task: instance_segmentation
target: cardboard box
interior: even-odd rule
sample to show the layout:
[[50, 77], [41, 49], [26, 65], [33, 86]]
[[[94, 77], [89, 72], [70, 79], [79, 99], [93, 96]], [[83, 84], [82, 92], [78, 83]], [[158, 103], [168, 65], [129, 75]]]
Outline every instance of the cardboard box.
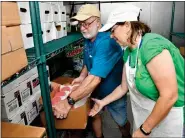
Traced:
[[26, 114], [28, 122], [28, 124], [32, 123], [32, 122], [39, 114], [39, 110], [38, 109], [36, 100], [34, 96], [30, 97], [30, 98], [26, 104], [24, 104]]
[[[82, 106], [75, 109], [73, 108], [71, 109], [66, 119], [61, 119], [63, 120], [55, 118], [55, 125], [56, 129], [85, 129], [87, 124], [88, 118], [88, 114], [90, 110], [90, 105], [89, 100], [85, 103], [86, 104]], [[62, 84], [71, 83], [73, 79], [74, 78], [64, 77], [60, 77], [54, 80], [54, 82]], [[46, 126], [45, 115], [45, 113], [43, 112], [41, 112], [41, 120], [44, 126]], [[55, 95], [55, 91], [51, 92], [51, 98]]]
[[4, 119], [8, 119], [12, 118], [13, 115], [15, 115], [15, 113], [19, 110], [22, 105], [21, 96], [20, 91], [21, 93], [21, 87], [18, 87], [16, 88], [5, 95], [2, 95], [1, 98], [1, 102], [2, 100], [1, 105], [2, 114], [1, 118]]
[[26, 49], [34, 47], [33, 37], [32, 28], [31, 24], [27, 24], [25, 25], [20, 25], [21, 29], [22, 38], [23, 40], [25, 50]]
[[52, 22], [52, 15], [51, 4], [39, 2], [40, 14], [41, 23], [46, 22]]
[[20, 26], [11, 26], [13, 27], [8, 27], [6, 28], [9, 41], [11, 45], [11, 50], [14, 51], [23, 47], [23, 41], [21, 33]]
[[6, 26], [1, 26], [2, 34], [2, 46], [1, 50], [2, 50], [1, 54], [4, 54], [11, 51], [11, 46], [7, 36], [7, 33]]
[[59, 7], [59, 11], [61, 16], [60, 21], [66, 22], [66, 7], [64, 6], [58, 5]]
[[43, 42], [46, 43], [53, 40], [57, 38], [56, 30], [54, 22], [50, 23], [44, 23], [42, 24], [43, 36]]
[[25, 107], [24, 106], [22, 107], [18, 110], [14, 116], [11, 117], [13, 118], [7, 119], [1, 120], [3, 121], [17, 124], [28, 125], [27, 119], [25, 111]]
[[21, 22], [20, 19], [18, 11], [18, 7], [16, 2], [1, 2], [2, 6], [1, 5], [2, 15], [1, 13], [2, 17], [2, 24], [0, 25], [4, 26], [7, 26], [20, 25]]
[[51, 4], [52, 14], [52, 19], [54, 22], [58, 22], [62, 19], [60, 19], [61, 17], [61, 13], [59, 11], [59, 6], [57, 5]]
[[2, 95], [5, 95], [6, 94], [20, 85], [20, 83], [21, 83], [29, 78], [32, 78], [30, 77], [37, 73], [38, 75], [38, 72], [37, 67], [35, 67], [33, 68], [24, 74], [19, 77], [15, 80], [7, 84], [6, 86], [2, 87], [1, 92]]
[[2, 124], [2, 128], [1, 133], [2, 131], [2, 137], [5, 138], [21, 138], [19, 137], [26, 138], [46, 138], [47, 136], [46, 137], [46, 132], [45, 128], [39, 127], [27, 126], [19, 124], [15, 124], [4, 122], [0, 123]]
[[26, 55], [25, 50], [26, 49], [22, 48], [20, 49], [19, 49], [15, 51], [2, 55], [2, 78], [0, 79], [4, 80], [8, 78], [14, 74], [19, 71], [27, 65], [28, 63]]
[[17, 2], [18, 4], [20, 18], [21, 20], [21, 24], [30, 24], [31, 22], [30, 13], [29, 2], [23, 1], [25, 2]]
[[39, 91], [40, 91], [40, 82], [38, 74], [36, 74], [32, 76], [31, 79], [31, 85], [33, 93], [34, 94]]
[[20, 26], [17, 26], [7, 27], [4, 26], [0, 28], [2, 28], [2, 54], [4, 54], [11, 51], [14, 51], [23, 47], [23, 42], [21, 34]]
[[180, 47], [180, 51], [181, 55], [185, 56], [185, 46], [181, 46], [183, 47]]

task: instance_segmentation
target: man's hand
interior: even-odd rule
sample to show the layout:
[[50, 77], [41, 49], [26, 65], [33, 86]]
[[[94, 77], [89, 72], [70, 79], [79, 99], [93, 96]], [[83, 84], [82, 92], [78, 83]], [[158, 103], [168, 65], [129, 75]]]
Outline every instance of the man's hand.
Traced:
[[53, 106], [53, 110], [54, 114], [56, 117], [56, 118], [60, 118], [61, 119], [66, 118], [72, 106], [70, 105], [69, 104], [66, 98], [65, 100], [61, 100], [60, 102]]
[[77, 84], [81, 84], [82, 82], [85, 78], [84, 78], [80, 76], [79, 77], [73, 80], [71, 84], [73, 85]]
[[51, 87], [53, 92], [56, 93], [54, 92], [59, 92], [60, 90], [60, 86], [62, 85], [54, 82], [51, 82]]

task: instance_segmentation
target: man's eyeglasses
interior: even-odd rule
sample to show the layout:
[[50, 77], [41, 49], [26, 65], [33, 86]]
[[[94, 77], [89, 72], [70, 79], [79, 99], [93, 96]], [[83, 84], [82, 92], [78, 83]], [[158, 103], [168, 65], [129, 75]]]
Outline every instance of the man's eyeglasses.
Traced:
[[91, 23], [79, 22], [78, 25], [79, 29], [82, 25], [85, 29], [88, 29], [91, 24], [96, 20], [98, 19], [96, 19], [90, 22]]

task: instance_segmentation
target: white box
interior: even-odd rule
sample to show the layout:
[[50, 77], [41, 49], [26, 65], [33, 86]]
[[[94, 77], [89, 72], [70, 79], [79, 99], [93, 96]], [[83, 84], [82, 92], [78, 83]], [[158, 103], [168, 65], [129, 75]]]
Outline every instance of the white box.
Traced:
[[58, 4], [58, 5], [63, 6], [63, 1], [59, 1]]
[[57, 5], [52, 4], [51, 6], [52, 12], [52, 21], [57, 22], [58, 22], [62, 19], [60, 19], [61, 17], [61, 13], [59, 11], [59, 6]]
[[41, 111], [42, 107], [42, 103], [41, 105], [39, 101], [41, 96], [41, 91], [37, 91], [39, 92], [36, 92], [33, 96], [31, 100], [34, 101], [32, 99], [34, 98], [36, 100], [37, 106], [39, 111]]
[[63, 27], [63, 23], [62, 22], [59, 22], [55, 23], [56, 30], [57, 38], [58, 39], [63, 37], [64, 36]]
[[21, 93], [21, 87], [17, 87], [5, 95], [2, 95], [1, 98], [1, 106], [2, 114], [1, 118], [4, 119], [8, 119], [12, 117], [20, 108], [22, 105], [21, 96], [20, 91]]
[[29, 2], [17, 2], [18, 4], [19, 9], [19, 13], [21, 20], [21, 24], [30, 24], [31, 22], [30, 13]]
[[40, 91], [40, 82], [38, 74], [33, 75], [30, 79], [31, 79], [31, 85], [33, 94], [34, 94], [39, 91]]
[[58, 5], [63, 6], [63, 1], [56, 1], [58, 2], [54, 1], [56, 2], [50, 2], [50, 4], [54, 5]]
[[12, 123], [19, 124], [28, 125], [27, 117], [26, 116], [25, 107], [23, 106], [15, 113], [15, 115], [11, 117], [13, 118], [1, 120], [3, 121]]
[[28, 122], [29, 125], [39, 114], [38, 107], [37, 108], [37, 103], [34, 97], [32, 96], [24, 106], [25, 108], [26, 115]]
[[66, 21], [66, 7], [64, 6], [57, 5], [59, 6], [60, 17], [61, 15], [60, 21]]
[[34, 67], [34, 68], [28, 71], [24, 74], [19, 77], [15, 80], [6, 85], [7, 86], [2, 87], [1, 91], [1, 95], [5, 95], [6, 94], [20, 85], [20, 83], [21, 83], [26, 80], [32, 76], [37, 73], [38, 75], [38, 72], [37, 67]]
[[27, 101], [31, 96], [32, 94], [33, 96], [33, 92], [31, 83], [31, 79], [30, 78], [21, 83], [19, 87], [21, 87], [20, 90], [21, 100], [23, 104], [27, 102]]
[[45, 3], [43, 3], [39, 2], [40, 14], [41, 23], [46, 22], [52, 22], [52, 15], [51, 4]]
[[67, 23], [65, 22], [59, 22], [55, 23], [56, 30], [57, 34], [56, 32], [57, 36], [57, 39], [61, 38], [65, 36], [67, 36]]
[[21, 29], [22, 36], [24, 45], [25, 50], [26, 49], [34, 47], [33, 37], [32, 28], [31, 24], [27, 24], [25, 25], [20, 25]]
[[46, 43], [53, 40], [57, 38], [56, 34], [56, 30], [54, 22], [50, 23], [44, 23], [42, 24], [43, 36], [43, 43]]
[[67, 36], [67, 23], [66, 22], [62, 22], [63, 26], [63, 36]]

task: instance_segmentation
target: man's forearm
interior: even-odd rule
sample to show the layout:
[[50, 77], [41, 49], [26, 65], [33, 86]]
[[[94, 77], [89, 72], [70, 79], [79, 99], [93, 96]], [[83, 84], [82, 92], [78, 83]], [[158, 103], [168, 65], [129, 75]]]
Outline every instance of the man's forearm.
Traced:
[[87, 77], [88, 73], [87, 66], [86, 68], [85, 64], [80, 74], [80, 77], [84, 78]]
[[79, 87], [74, 91], [70, 94], [70, 97], [74, 99], [76, 101], [77, 101], [83, 98], [93, 92], [93, 91], [101, 81], [101, 78], [97, 77], [93, 75], [88, 75]]

